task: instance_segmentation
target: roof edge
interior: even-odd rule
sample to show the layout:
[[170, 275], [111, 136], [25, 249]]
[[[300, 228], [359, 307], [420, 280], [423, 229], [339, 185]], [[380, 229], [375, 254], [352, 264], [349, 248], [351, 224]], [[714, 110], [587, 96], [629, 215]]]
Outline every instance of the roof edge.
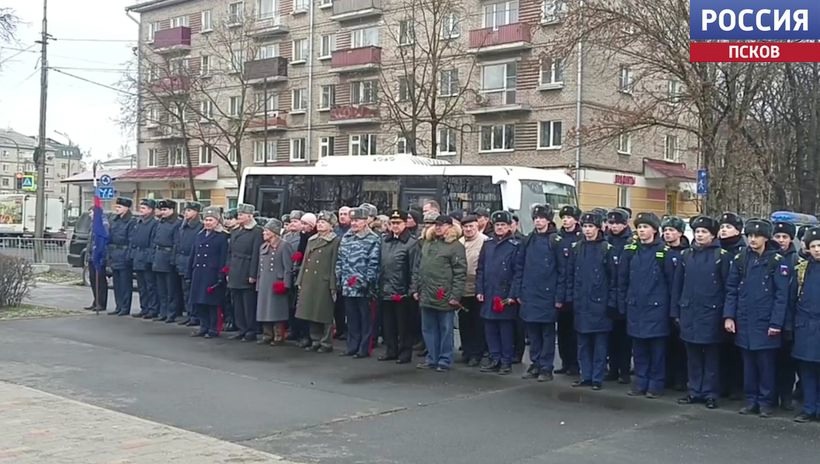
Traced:
[[142, 13], [159, 9], [166, 7], [184, 3], [191, 0], [147, 0], [128, 6], [126, 6], [125, 11], [130, 12]]

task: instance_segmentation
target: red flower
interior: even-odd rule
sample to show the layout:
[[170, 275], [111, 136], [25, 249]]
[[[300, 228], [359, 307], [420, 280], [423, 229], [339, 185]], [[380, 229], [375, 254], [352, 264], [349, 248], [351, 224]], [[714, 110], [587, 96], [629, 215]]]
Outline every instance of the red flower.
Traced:
[[277, 281], [273, 283], [272, 288], [274, 294], [278, 295], [282, 295], [287, 294], [287, 289], [284, 282], [282, 281]]
[[206, 288], [206, 293], [209, 295], [211, 295], [215, 293], [215, 286], [210, 286]]
[[225, 275], [229, 274], [229, 270], [230, 270], [229, 266], [225, 265], [221, 270], [221, 273]]
[[347, 280], [347, 284], [349, 287], [353, 287], [357, 284], [358, 280], [358, 277], [355, 275], [351, 275]]
[[505, 307], [504, 301], [499, 297], [497, 296], [493, 298], [492, 303], [492, 311], [496, 313], [501, 313], [504, 311]]
[[402, 301], [403, 297], [402, 295], [395, 294], [391, 296], [391, 299], [392, 301], [397, 303]]
[[444, 300], [445, 296], [445, 289], [443, 288], [438, 288], [436, 294], [436, 299], [439, 300]]
[[292, 262], [297, 264], [302, 262], [304, 255], [301, 251], [297, 251], [292, 254], [291, 258]]

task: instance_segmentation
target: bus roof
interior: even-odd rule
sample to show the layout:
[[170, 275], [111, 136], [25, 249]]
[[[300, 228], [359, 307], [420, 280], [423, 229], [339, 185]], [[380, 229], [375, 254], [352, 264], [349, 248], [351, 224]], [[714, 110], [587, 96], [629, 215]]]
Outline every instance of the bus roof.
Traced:
[[785, 222], [800, 225], [818, 225], [818, 218], [812, 215], [787, 211], [776, 211], [771, 214], [771, 220], [774, 222]]

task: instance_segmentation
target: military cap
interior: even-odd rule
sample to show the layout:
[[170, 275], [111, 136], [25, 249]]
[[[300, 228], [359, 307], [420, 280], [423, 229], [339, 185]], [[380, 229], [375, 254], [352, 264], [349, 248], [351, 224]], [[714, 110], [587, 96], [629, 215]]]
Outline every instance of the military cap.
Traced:
[[668, 227], [674, 228], [682, 234], [685, 232], [686, 226], [683, 220], [679, 217], [669, 215], [671, 216], [665, 216], [661, 222], [661, 228], [664, 229]]
[[408, 214], [407, 212], [399, 209], [396, 209], [392, 210], [389, 216], [389, 220], [399, 220], [405, 222], [406, 222]]
[[600, 229], [603, 223], [603, 217], [599, 214], [595, 212], [589, 212], [581, 214], [579, 223], [582, 225], [586, 224], [590, 224]]
[[285, 224], [290, 222], [291, 218], [290, 214], [285, 214], [281, 216], [280, 220]]
[[744, 224], [742, 219], [737, 214], [730, 212], [725, 212], [721, 217], [719, 221], [720, 225], [724, 224], [728, 224], [732, 226], [739, 231], [743, 231]]
[[248, 214], [253, 215], [255, 211], [255, 206], [251, 204], [243, 203], [239, 203], [236, 208], [237, 214]]
[[478, 217], [472, 214], [467, 214], [469, 215], [464, 216], [461, 221], [461, 224], [464, 225], [477, 222], [478, 218]]
[[453, 224], [453, 220], [450, 216], [441, 214], [436, 217], [436, 218], [434, 222], [436, 225]]
[[597, 207], [588, 212], [601, 216], [602, 220], [606, 219], [608, 212], [605, 208], [603, 208]]
[[[203, 210], [202, 214], [204, 218], [214, 218], [220, 221], [221, 217], [221, 212], [220, 208], [216, 207], [207, 207]], [[228, 214], [226, 212], [226, 218], [228, 218]]]
[[417, 225], [422, 223], [423, 221], [422, 213], [419, 210], [415, 209], [410, 209], [408, 212], [407, 218], [409, 219], [411, 216]]
[[559, 215], [560, 218], [563, 218], [567, 216], [573, 217], [577, 220], [581, 217], [582, 212], [577, 206], [568, 205], [561, 208]]
[[133, 204], [133, 200], [131, 198], [123, 197], [120, 197], [116, 198], [115, 203], [117, 205], [123, 206], [130, 209]]
[[520, 219], [518, 215], [513, 213], [512, 216], [513, 221], [517, 223], [518, 222], [520, 222]]
[[648, 225], [656, 230], [660, 230], [660, 221], [656, 214], [651, 212], [642, 212], [637, 214], [634, 223], [636, 227], [641, 224]]
[[805, 231], [804, 237], [803, 239], [805, 244], [807, 248], [810, 247], [812, 242], [820, 240], [820, 227], [814, 227]]
[[201, 204], [202, 203], [190, 201], [192, 202], [186, 202], [185, 205], [184, 209], [189, 210], [193, 210], [199, 212], [203, 209]]
[[487, 208], [481, 207], [474, 209], [474, 214], [479, 217], [484, 217], [489, 218], [490, 216], [490, 212]]
[[278, 235], [282, 232], [283, 224], [281, 220], [275, 218], [271, 218], [273, 219], [268, 220], [264, 226], [264, 228]]
[[231, 219], [236, 219], [238, 214], [236, 208], [232, 208], [225, 211], [224, 211], [223, 215], [224, 219], [228, 220]]
[[808, 230], [812, 229], [812, 226], [805, 225], [800, 227], [796, 235], [797, 239], [802, 240], [805, 236], [805, 235]]
[[331, 211], [324, 210], [319, 212], [316, 216], [316, 221], [323, 221], [328, 222], [331, 226], [335, 226], [337, 223], [337, 217], [335, 213]]
[[464, 211], [460, 209], [452, 210], [449, 214], [449, 216], [455, 220], [461, 222], [463, 218], [465, 215]]
[[538, 218], [543, 218], [552, 221], [554, 217], [554, 212], [549, 204], [537, 204], [532, 207], [531, 216], [533, 219]]
[[306, 213], [300, 210], [292, 210], [289, 215], [289, 220], [293, 221], [294, 220], [301, 220], [302, 216]]
[[620, 209], [624, 211], [627, 215], [628, 218], [631, 218], [633, 213], [633, 211], [631, 208], [624, 206], [619, 206], [618, 209]]
[[696, 217], [690, 221], [690, 225], [694, 231], [700, 228], [704, 229], [710, 232], [713, 236], [717, 236], [719, 228], [719, 222], [713, 218], [703, 215], [700, 216]]
[[627, 224], [629, 219], [629, 214], [624, 210], [620, 208], [615, 208], [607, 213], [607, 221], [611, 223], [623, 224]]
[[156, 209], [156, 201], [153, 199], [145, 198], [140, 201], [140, 206], [144, 205], [152, 209]]
[[367, 210], [361, 207], [351, 208], [350, 213], [349, 211], [349, 216], [351, 220], [365, 220], [370, 217]]
[[361, 209], [365, 210], [367, 217], [371, 218], [375, 218], [378, 214], [378, 209], [373, 205], [369, 203], [363, 203], [358, 207]]
[[434, 224], [438, 218], [439, 214], [434, 212], [429, 212], [425, 214], [424, 215], [423, 220], [425, 224]]
[[745, 225], [745, 236], [756, 235], [765, 237], [769, 239], [773, 237], [773, 226], [771, 222], [764, 219], [752, 218], [747, 221]]
[[797, 231], [797, 229], [795, 224], [787, 222], [775, 222], [774, 225], [773, 234], [784, 233], [788, 235], [794, 241]]
[[499, 210], [501, 211], [495, 211], [491, 216], [491, 221], [493, 224], [500, 223], [512, 224], [513, 220], [513, 217], [511, 213], [507, 211]]
[[161, 200], [157, 202], [157, 208], [160, 209], [176, 209], [176, 202], [172, 200], [168, 199], [161, 199]]

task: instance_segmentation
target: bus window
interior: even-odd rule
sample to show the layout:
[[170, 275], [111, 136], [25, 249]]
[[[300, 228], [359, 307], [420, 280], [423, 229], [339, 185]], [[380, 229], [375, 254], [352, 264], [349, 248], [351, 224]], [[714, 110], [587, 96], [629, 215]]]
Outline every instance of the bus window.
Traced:
[[284, 213], [284, 191], [280, 189], [262, 188], [258, 191], [258, 195], [256, 205], [261, 217], [262, 216], [268, 218], [280, 218]]
[[398, 207], [399, 199], [400, 185], [398, 177], [392, 177], [382, 176], [374, 177], [365, 177], [362, 182], [362, 190], [361, 201], [357, 204], [366, 203], [374, 204], [379, 212], [384, 213]]
[[502, 197], [500, 185], [493, 184], [491, 176], [449, 176], [444, 179], [444, 197], [447, 204], [443, 206], [447, 212], [459, 209], [466, 211], [474, 211], [476, 208], [483, 207], [493, 211], [502, 209]]
[[520, 221], [520, 227], [523, 233], [528, 233], [533, 227], [531, 216], [532, 207], [538, 204], [549, 204], [556, 213], [564, 206], [571, 205], [577, 205], [577, 201], [575, 195], [575, 190], [573, 186], [544, 181], [532, 180], [521, 180], [522, 186], [521, 210], [518, 214]]

